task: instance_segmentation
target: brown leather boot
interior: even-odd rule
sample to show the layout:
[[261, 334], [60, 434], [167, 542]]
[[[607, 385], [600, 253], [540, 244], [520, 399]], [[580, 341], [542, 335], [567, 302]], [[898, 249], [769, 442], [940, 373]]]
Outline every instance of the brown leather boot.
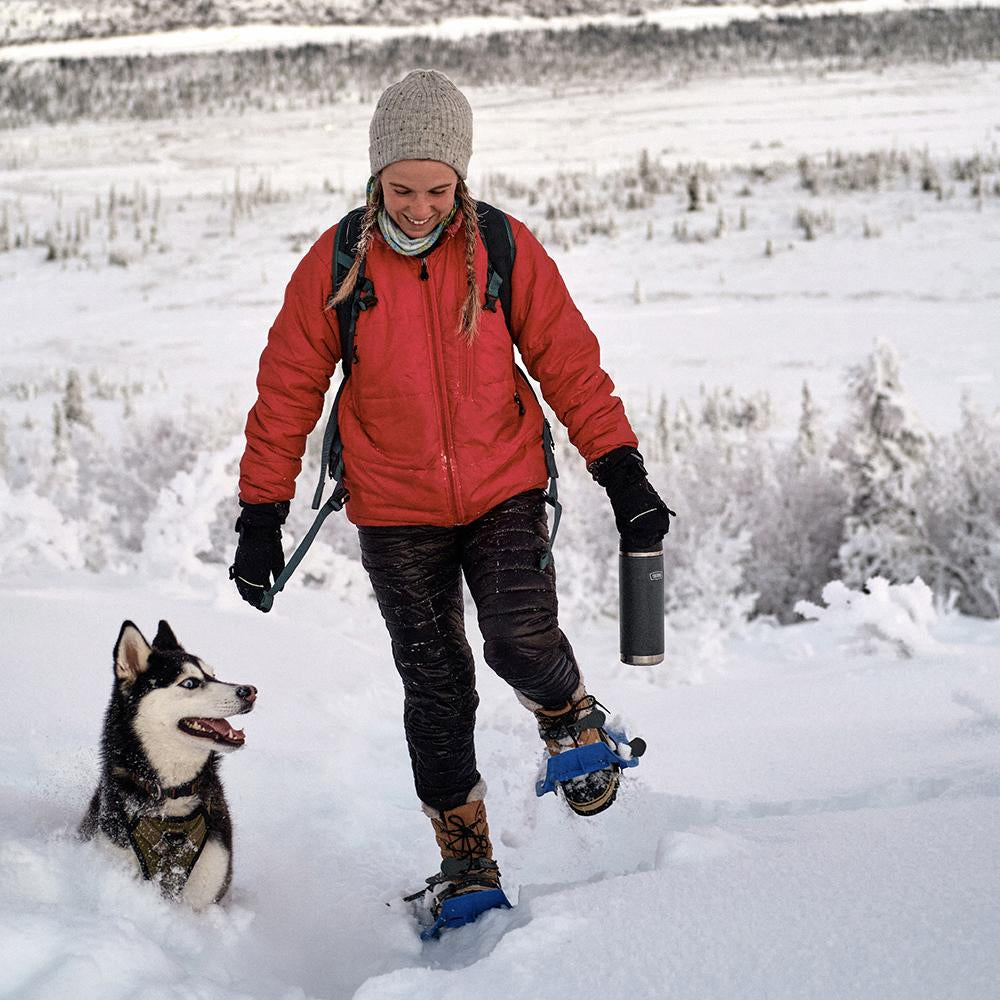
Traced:
[[[594, 697], [588, 694], [581, 685], [567, 703], [555, 709], [534, 708], [540, 734], [550, 755], [554, 756], [574, 748], [603, 741], [614, 750], [616, 746], [603, 728], [606, 716]], [[594, 815], [609, 807], [615, 801], [620, 779], [618, 765], [613, 766], [559, 783], [567, 803], [572, 810], [581, 815]]]
[[475, 799], [452, 809], [439, 811], [424, 807], [431, 820], [442, 858], [441, 872], [427, 881], [434, 895], [431, 908], [435, 916], [446, 899], [467, 893], [500, 888], [500, 873], [493, 856], [485, 807], [483, 799]]

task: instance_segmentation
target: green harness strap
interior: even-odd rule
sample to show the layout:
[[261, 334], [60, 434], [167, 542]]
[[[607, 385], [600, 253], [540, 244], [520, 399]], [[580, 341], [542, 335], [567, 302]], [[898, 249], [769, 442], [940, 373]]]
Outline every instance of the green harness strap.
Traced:
[[164, 894], [171, 897], [179, 896], [187, 882], [205, 846], [208, 832], [207, 816], [202, 808], [183, 818], [140, 816], [129, 828], [130, 839], [145, 880], [158, 880]]

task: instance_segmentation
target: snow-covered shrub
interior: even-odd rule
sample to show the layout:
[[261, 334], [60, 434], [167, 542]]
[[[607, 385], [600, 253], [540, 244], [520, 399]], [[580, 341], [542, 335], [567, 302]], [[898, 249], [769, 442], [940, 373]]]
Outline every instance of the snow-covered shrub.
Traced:
[[[117, 435], [99, 434], [74, 428], [74, 451], [79, 457], [78, 495], [82, 498], [89, 496], [104, 505], [106, 515], [100, 519], [100, 529], [109, 548], [118, 551], [127, 559], [143, 549], [150, 517], [177, 476], [190, 471], [204, 456], [214, 455], [224, 448], [239, 429], [238, 417], [226, 410], [209, 409], [186, 401], [168, 413], [153, 411], [122, 418]], [[230, 496], [235, 492], [234, 479], [225, 484]]]
[[927, 538], [932, 551], [931, 579], [936, 592], [942, 595], [956, 594], [957, 606], [962, 612], [982, 617], [1000, 617], [1000, 414], [989, 418], [965, 402], [960, 429], [935, 442], [918, 497], [921, 520], [926, 526]]
[[837, 561], [842, 533], [846, 495], [839, 474], [822, 455], [802, 455], [797, 449], [771, 448], [759, 466], [760, 477], [755, 495], [747, 501], [753, 512], [751, 551], [746, 562], [745, 587], [757, 594], [755, 614], [773, 616], [784, 623], [794, 620], [793, 608], [798, 599], [818, 599], [824, 585], [837, 574]]
[[240, 434], [232, 438], [225, 448], [197, 453], [191, 467], [177, 472], [158, 489], [155, 506], [144, 523], [141, 548], [143, 567], [152, 574], [166, 578], [224, 579], [218, 566], [206, 565], [220, 562], [213, 550], [211, 531], [219, 505], [233, 495], [239, 458], [243, 449], [243, 440]]
[[[729, 388], [703, 389], [698, 400], [669, 402], [663, 397], [627, 402], [653, 484], [678, 513], [664, 547], [668, 632], [694, 635], [705, 649], [753, 614], [791, 622], [796, 600], [818, 601], [827, 581], [840, 578], [857, 590], [873, 575], [904, 584], [920, 576], [943, 603], [953, 599], [964, 613], [1000, 617], [1000, 420], [967, 408], [959, 431], [934, 439], [922, 433], [899, 388], [898, 364], [888, 345], [878, 345], [871, 357], [851, 371], [852, 409], [834, 444], [805, 386], [798, 434], [789, 442], [773, 436], [771, 404], [766, 394], [739, 395]], [[133, 570], [222, 580], [234, 548], [242, 406], [207, 407], [188, 401], [163, 413], [155, 400], [174, 398], [165, 384], [154, 393], [104, 377], [74, 378], [63, 372], [40, 373], [35, 383], [0, 385], [0, 466], [3, 488], [3, 565], [27, 569], [34, 565]], [[561, 426], [552, 418], [560, 469], [559, 490], [565, 509], [555, 553], [562, 604], [576, 615], [616, 616], [618, 539], [608, 498], [590, 476]], [[337, 589], [362, 582], [356, 531], [344, 516], [333, 516], [297, 576], [295, 585]], [[297, 496], [283, 534], [288, 553], [315, 518], [309, 503], [318, 471], [322, 421], [309, 439]]]
[[4, 574], [21, 573], [28, 574], [45, 568], [59, 570], [84, 568], [85, 560], [75, 525], [70, 524], [51, 501], [29, 488], [12, 490], [4, 478], [0, 475], [0, 569]]
[[747, 586], [746, 569], [751, 552], [753, 515], [748, 500], [752, 495], [763, 442], [760, 430], [767, 423], [768, 406], [747, 400], [728, 408], [719, 405], [719, 400], [736, 401], [733, 394], [726, 391], [716, 394], [703, 394], [701, 420], [674, 428], [673, 449], [665, 463], [651, 464], [651, 479], [677, 514], [665, 544], [665, 597], [668, 620], [676, 624], [711, 623], [723, 630], [747, 620], [756, 598]]
[[886, 341], [878, 341], [870, 357], [847, 373], [852, 411], [838, 438], [832, 455], [844, 465], [848, 492], [848, 509], [839, 559], [844, 581], [850, 586], [861, 586], [870, 577], [879, 575], [906, 583], [927, 570], [931, 549], [917, 503], [916, 487], [926, 468], [930, 440], [907, 399], [900, 380], [898, 355]]
[[[114, 386], [106, 380], [91, 380], [90, 387], [73, 371], [57, 380], [47, 380], [19, 396], [28, 412], [9, 436], [4, 486], [13, 498], [31, 498], [38, 506], [39, 520], [63, 554], [57, 561], [96, 570], [134, 568], [150, 519], [164, 488], [180, 473], [190, 469], [201, 455], [215, 455], [239, 427], [239, 421], [224, 411], [201, 409], [188, 402], [165, 413], [148, 409], [137, 414], [133, 403], [143, 395], [132, 386]], [[14, 565], [29, 562], [38, 545], [32, 530], [11, 530], [5, 549], [5, 558]], [[53, 398], [49, 419], [31, 416], [45, 410], [48, 399]], [[226, 492], [235, 494], [235, 482], [226, 482]]]
[[919, 578], [908, 584], [896, 585], [881, 577], [875, 577], [867, 581], [863, 590], [852, 590], [841, 581], [831, 581], [823, 590], [822, 598], [826, 608], [807, 601], [798, 602], [795, 609], [802, 617], [819, 622], [839, 635], [846, 650], [862, 654], [891, 653], [901, 658], [911, 658], [917, 655], [940, 652], [942, 648], [930, 632], [937, 619], [933, 594], [929, 587]]
[[842, 538], [847, 496], [839, 467], [829, 458], [830, 444], [819, 410], [807, 384], [803, 382], [797, 435], [791, 448], [770, 447], [767, 461], [760, 462], [761, 481], [755, 507], [759, 514], [754, 523], [753, 549], [747, 572], [748, 585], [759, 595], [754, 613], [773, 616], [784, 623], [794, 620], [794, 604], [797, 599], [818, 599], [825, 584], [839, 574], [839, 549]]

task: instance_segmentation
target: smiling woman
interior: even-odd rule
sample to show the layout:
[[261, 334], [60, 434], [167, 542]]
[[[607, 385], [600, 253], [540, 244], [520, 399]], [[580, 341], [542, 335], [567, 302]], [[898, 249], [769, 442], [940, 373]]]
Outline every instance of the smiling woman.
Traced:
[[[462, 576], [477, 605], [486, 661], [534, 714], [550, 759], [549, 772], [572, 812], [588, 817], [613, 805], [622, 768], [632, 766], [642, 747], [604, 729], [605, 714], [587, 691], [569, 641], [559, 627], [543, 487], [549, 479], [543, 413], [514, 357], [514, 345], [599, 483], [607, 489], [626, 548], [658, 548], [669, 524], [667, 507], [648, 483], [634, 433], [600, 361], [598, 341], [578, 312], [553, 261], [521, 222], [473, 200], [465, 181], [472, 149], [472, 109], [451, 80], [434, 70], [417, 70], [383, 92], [371, 121], [367, 202], [317, 241], [294, 273], [261, 359], [257, 402], [248, 417], [240, 486], [240, 540], [231, 573], [244, 600], [267, 611], [270, 583], [284, 568], [281, 535], [307, 435], [320, 415], [323, 394], [343, 351], [353, 375], [344, 382], [337, 409], [348, 517], [359, 526], [362, 557], [389, 633], [405, 693], [404, 723], [417, 793], [432, 824], [443, 862], [422, 896], [432, 917], [425, 934], [466, 922], [487, 908], [507, 905], [493, 853], [474, 745], [477, 694], [473, 656], [464, 631]], [[505, 263], [498, 268], [498, 244], [483, 227], [488, 217], [504, 235]], [[352, 347], [341, 348], [340, 321], [353, 331]]]

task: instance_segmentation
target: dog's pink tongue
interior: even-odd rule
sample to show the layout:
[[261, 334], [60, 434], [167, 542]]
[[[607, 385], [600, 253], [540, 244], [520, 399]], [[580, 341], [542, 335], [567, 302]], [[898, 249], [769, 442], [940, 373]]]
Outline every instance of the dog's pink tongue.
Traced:
[[209, 728], [223, 738], [231, 742], [240, 742], [245, 739], [245, 735], [243, 731], [234, 729], [226, 719], [219, 719], [204, 718], [197, 720], [202, 724]]

